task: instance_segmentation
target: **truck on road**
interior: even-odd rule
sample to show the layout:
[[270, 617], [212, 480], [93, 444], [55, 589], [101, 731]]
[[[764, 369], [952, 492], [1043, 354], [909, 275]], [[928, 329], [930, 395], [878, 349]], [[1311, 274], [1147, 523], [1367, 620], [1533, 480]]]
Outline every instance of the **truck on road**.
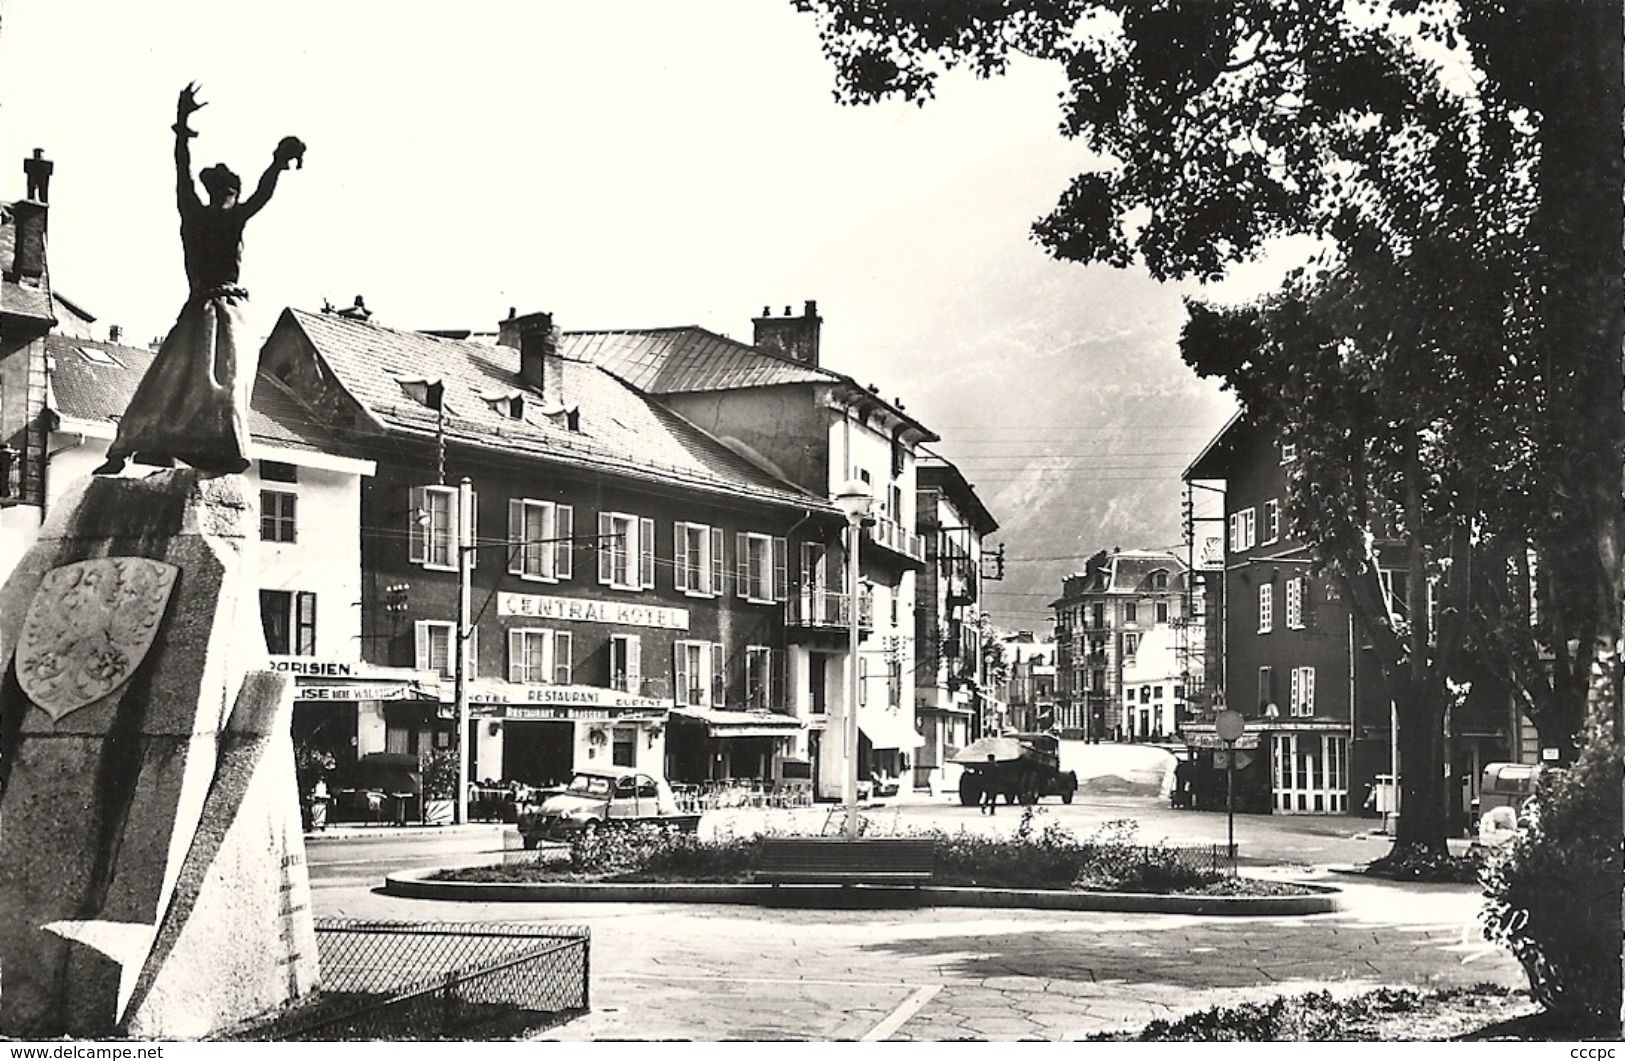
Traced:
[[954, 755], [951, 761], [963, 767], [958, 789], [961, 805], [978, 804], [986, 791], [1002, 795], [1008, 803], [1035, 804], [1042, 796], [1057, 795], [1066, 805], [1071, 803], [1078, 787], [1076, 772], [1060, 770], [1058, 738], [1048, 733], [1018, 733], [977, 740]]

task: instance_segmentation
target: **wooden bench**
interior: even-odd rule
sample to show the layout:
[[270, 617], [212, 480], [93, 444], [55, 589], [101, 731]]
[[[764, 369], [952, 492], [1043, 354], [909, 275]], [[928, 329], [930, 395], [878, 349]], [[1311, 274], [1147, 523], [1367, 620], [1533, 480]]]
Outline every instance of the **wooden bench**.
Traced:
[[838, 837], [769, 837], [762, 840], [760, 858], [754, 877], [755, 881], [774, 884], [882, 884], [919, 886], [930, 881], [934, 873], [935, 843], [930, 839], [886, 838], [850, 839]]

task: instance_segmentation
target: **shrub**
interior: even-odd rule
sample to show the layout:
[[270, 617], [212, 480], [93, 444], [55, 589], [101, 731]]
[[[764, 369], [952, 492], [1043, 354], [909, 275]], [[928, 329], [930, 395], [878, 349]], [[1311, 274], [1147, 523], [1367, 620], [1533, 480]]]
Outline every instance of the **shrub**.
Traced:
[[1618, 1028], [1621, 987], [1621, 765], [1618, 752], [1599, 725], [1592, 725], [1577, 762], [1568, 771], [1544, 773], [1521, 833], [1486, 864], [1481, 879], [1487, 901], [1481, 914], [1486, 938], [1508, 947], [1524, 967], [1534, 999], [1554, 1015], [1581, 1028]]
[[624, 828], [599, 829], [593, 835], [581, 834], [571, 840], [569, 862], [572, 871], [623, 880], [674, 878], [688, 880], [721, 881], [735, 880], [749, 873], [759, 847], [757, 840], [722, 837], [707, 842], [695, 835], [651, 824]]

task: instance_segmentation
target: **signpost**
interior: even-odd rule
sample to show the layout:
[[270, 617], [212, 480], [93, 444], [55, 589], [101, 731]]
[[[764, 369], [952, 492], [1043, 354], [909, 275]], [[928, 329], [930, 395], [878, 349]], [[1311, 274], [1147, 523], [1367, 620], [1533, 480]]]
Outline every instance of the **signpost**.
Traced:
[[1228, 847], [1231, 875], [1236, 875], [1236, 850], [1234, 836], [1234, 814], [1233, 781], [1237, 755], [1235, 745], [1245, 731], [1244, 717], [1238, 712], [1226, 709], [1217, 713], [1215, 717], [1215, 733], [1225, 745], [1224, 757], [1227, 780], [1227, 825]]

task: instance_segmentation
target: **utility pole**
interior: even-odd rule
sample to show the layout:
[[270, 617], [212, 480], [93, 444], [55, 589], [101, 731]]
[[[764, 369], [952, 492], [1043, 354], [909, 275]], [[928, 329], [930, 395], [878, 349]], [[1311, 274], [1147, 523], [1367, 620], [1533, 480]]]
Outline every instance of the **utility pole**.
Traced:
[[458, 825], [467, 823], [470, 762], [469, 733], [469, 699], [468, 676], [470, 670], [472, 578], [474, 551], [474, 530], [472, 516], [473, 492], [470, 478], [464, 476], [458, 486], [457, 537], [459, 590], [456, 631], [455, 696], [456, 731], [455, 744], [458, 750], [458, 785], [455, 804], [455, 820]]

